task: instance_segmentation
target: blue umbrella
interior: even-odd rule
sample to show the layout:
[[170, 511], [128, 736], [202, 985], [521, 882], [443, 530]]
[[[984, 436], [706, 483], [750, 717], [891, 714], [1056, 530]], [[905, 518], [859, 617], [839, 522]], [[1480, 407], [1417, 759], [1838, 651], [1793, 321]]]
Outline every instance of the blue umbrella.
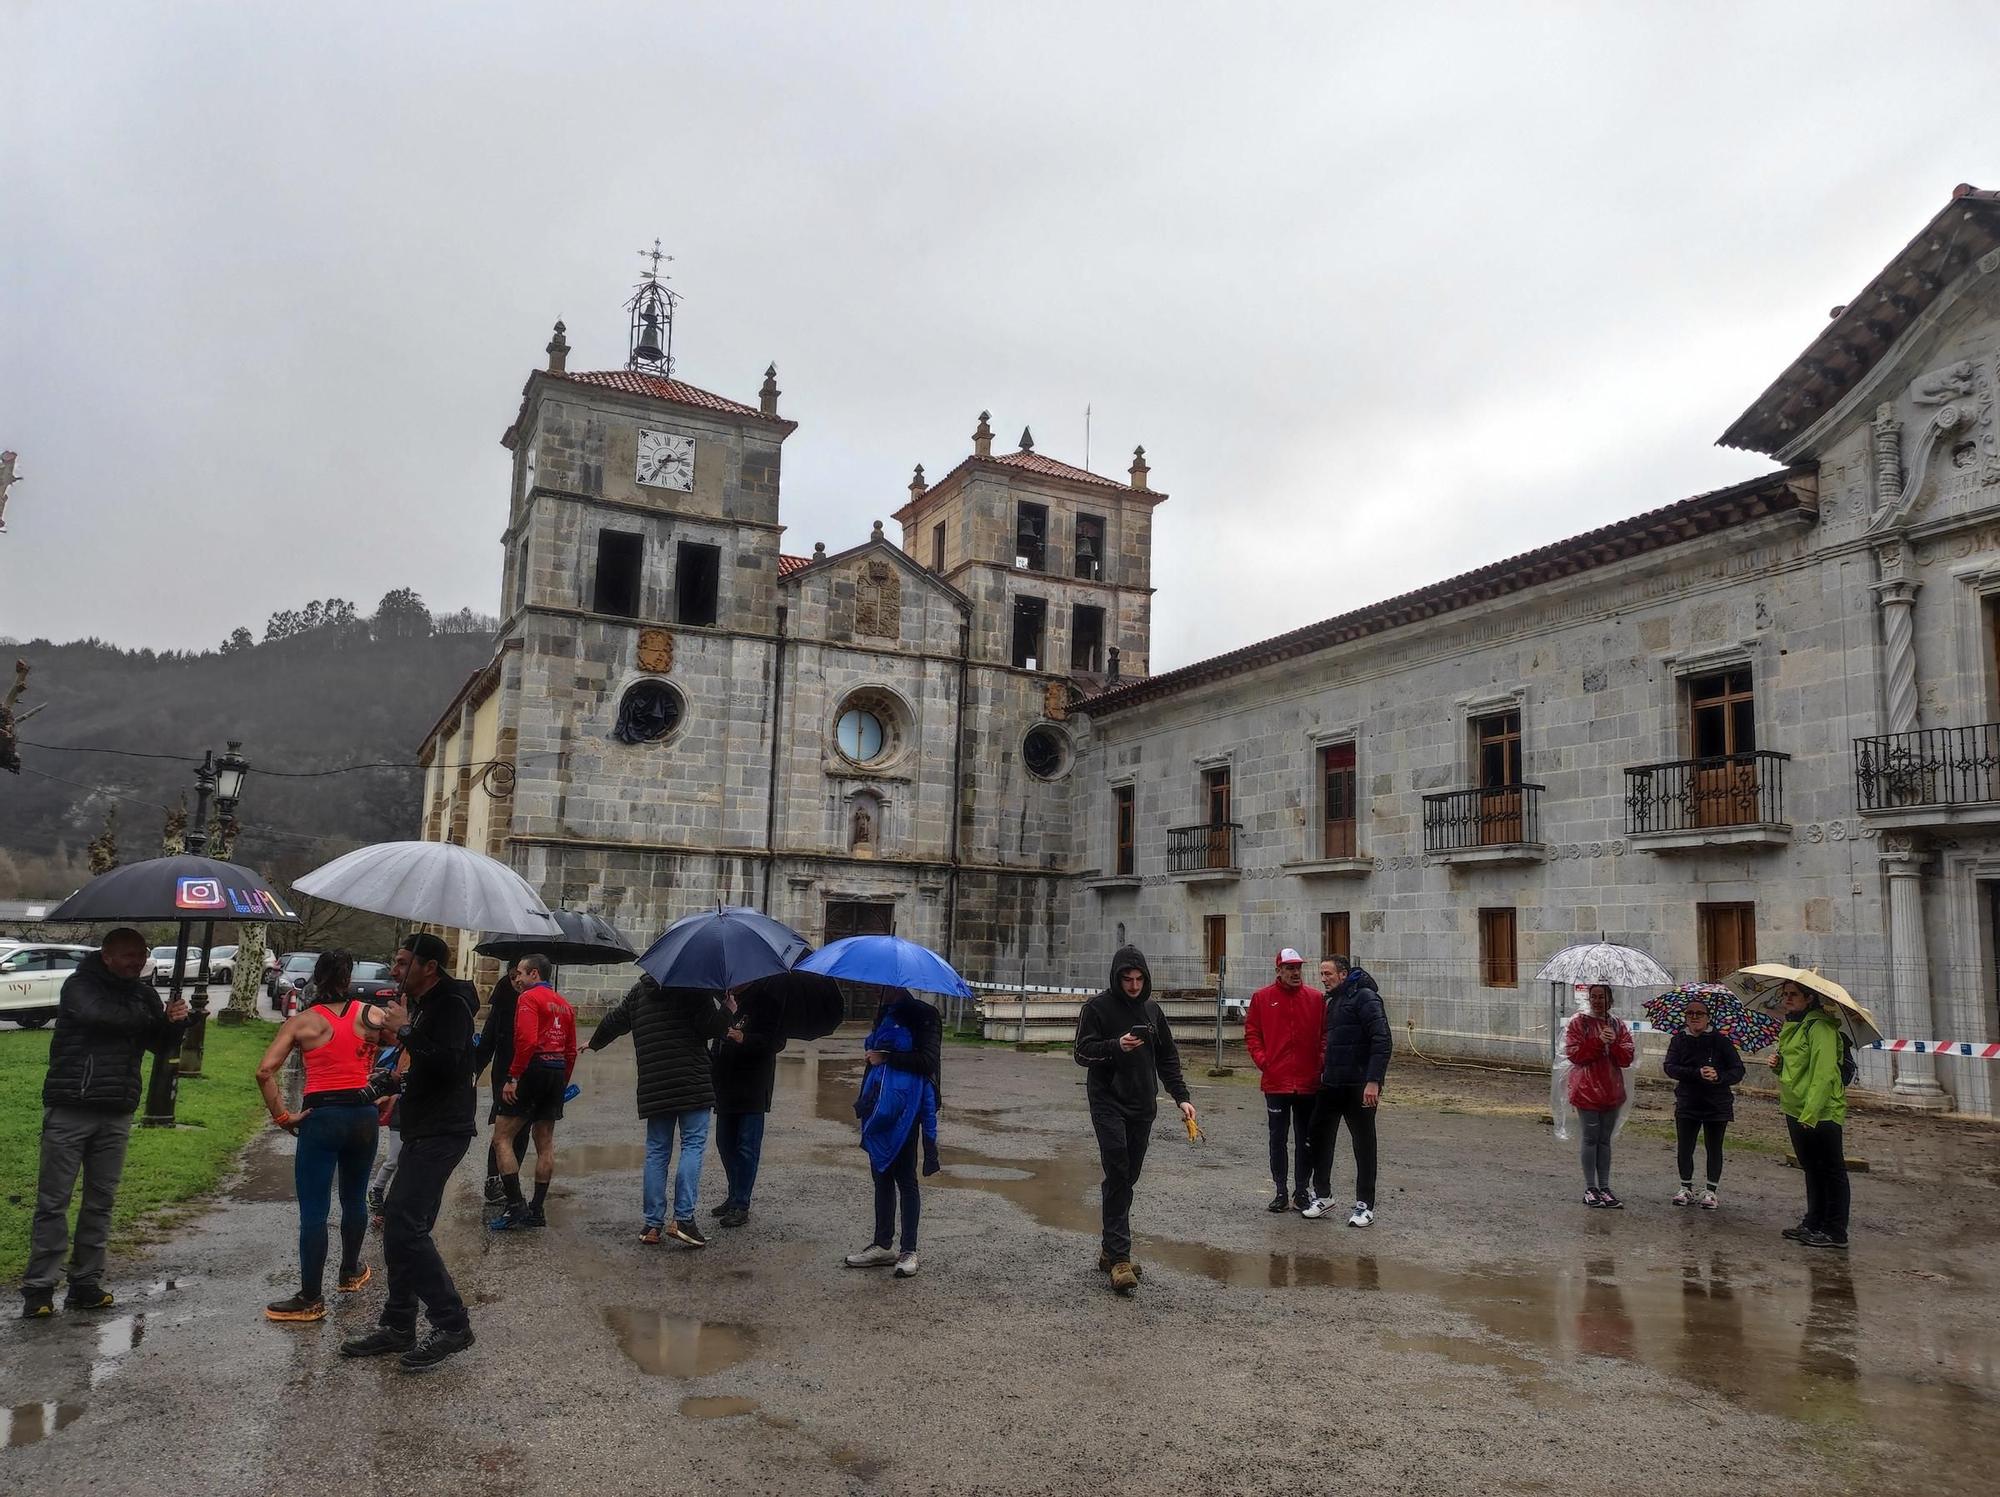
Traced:
[[850, 982], [906, 989], [916, 993], [973, 998], [972, 988], [940, 957], [922, 946], [888, 935], [864, 935], [837, 940], [798, 963], [796, 970]]
[[747, 907], [722, 906], [675, 921], [638, 960], [638, 965], [663, 987], [725, 992], [790, 969], [809, 948], [803, 937], [783, 923]]

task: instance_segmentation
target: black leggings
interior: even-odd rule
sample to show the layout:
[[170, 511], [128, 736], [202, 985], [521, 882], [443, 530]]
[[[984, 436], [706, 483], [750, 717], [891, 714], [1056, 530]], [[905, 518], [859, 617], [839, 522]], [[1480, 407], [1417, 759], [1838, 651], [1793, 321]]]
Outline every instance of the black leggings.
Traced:
[[1723, 1140], [1728, 1120], [1699, 1120], [1676, 1117], [1677, 1153], [1680, 1180], [1685, 1185], [1692, 1185], [1694, 1149], [1697, 1133], [1702, 1136], [1705, 1147], [1706, 1169], [1705, 1181], [1711, 1189], [1721, 1180], [1724, 1160]]

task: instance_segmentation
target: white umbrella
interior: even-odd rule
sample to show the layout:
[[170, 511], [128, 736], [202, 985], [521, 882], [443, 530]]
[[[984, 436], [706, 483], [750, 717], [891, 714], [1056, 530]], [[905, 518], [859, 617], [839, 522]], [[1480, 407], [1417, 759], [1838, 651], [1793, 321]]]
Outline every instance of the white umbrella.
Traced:
[[1637, 949], [1612, 943], [1598, 942], [1571, 946], [1556, 954], [1536, 975], [1536, 979], [1571, 984], [1597, 984], [1629, 988], [1660, 986], [1671, 987], [1675, 983], [1670, 974], [1648, 955]]
[[561, 936], [561, 928], [532, 886], [516, 872], [495, 859], [451, 843], [423, 841], [380, 843], [352, 851], [293, 882], [298, 893], [381, 915], [458, 929], [528, 936]]

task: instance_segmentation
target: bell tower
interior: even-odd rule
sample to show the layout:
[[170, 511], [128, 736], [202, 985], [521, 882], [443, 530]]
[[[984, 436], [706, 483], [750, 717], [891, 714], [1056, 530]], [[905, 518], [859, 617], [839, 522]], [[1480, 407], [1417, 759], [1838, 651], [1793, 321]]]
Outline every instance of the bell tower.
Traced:
[[630, 318], [628, 341], [628, 369], [671, 379], [673, 371], [673, 335], [675, 314], [681, 297], [666, 285], [660, 270], [661, 261], [671, 262], [673, 257], [663, 254], [657, 238], [652, 250], [639, 252], [641, 258], [651, 263], [626, 305]]

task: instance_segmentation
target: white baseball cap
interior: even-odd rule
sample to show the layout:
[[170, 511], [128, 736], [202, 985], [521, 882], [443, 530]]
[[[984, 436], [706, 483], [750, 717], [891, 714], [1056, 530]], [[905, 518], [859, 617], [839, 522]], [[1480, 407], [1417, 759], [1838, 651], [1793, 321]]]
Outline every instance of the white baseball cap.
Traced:
[[1298, 951], [1287, 946], [1278, 953], [1275, 964], [1279, 966], [1294, 964], [1302, 964], [1303, 959]]

